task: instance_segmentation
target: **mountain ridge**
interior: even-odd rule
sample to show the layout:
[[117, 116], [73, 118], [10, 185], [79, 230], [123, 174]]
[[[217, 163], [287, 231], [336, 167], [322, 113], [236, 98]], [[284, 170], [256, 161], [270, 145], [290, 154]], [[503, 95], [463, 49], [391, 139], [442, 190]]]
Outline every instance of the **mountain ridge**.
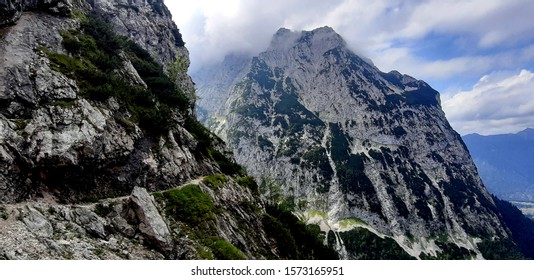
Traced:
[[534, 201], [534, 177], [532, 176], [534, 169], [530, 159], [534, 154], [533, 139], [534, 141], [534, 129], [528, 128], [519, 132], [515, 133], [481, 136], [483, 135], [473, 134], [462, 136], [468, 146], [482, 178], [490, 191], [505, 200]]

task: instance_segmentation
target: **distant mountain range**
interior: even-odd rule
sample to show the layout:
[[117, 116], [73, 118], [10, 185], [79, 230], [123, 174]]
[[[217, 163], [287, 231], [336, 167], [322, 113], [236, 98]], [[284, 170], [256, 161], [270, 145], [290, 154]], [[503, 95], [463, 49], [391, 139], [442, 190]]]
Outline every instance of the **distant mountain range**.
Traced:
[[501, 198], [506, 200], [519, 201], [527, 201], [534, 202], [534, 129], [530, 128], [515, 134], [508, 134], [485, 136], [477, 134], [470, 134], [462, 137], [469, 150], [478, 169], [480, 175], [489, 191]]

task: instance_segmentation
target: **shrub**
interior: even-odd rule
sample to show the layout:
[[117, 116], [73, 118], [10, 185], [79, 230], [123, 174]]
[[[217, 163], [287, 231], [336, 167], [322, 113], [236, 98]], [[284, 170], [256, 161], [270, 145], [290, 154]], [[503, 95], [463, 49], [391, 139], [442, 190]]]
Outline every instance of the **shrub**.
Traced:
[[246, 258], [245, 254], [233, 245], [230, 243], [224, 240], [218, 239], [220, 240], [215, 240], [210, 243], [209, 246], [211, 248], [214, 255], [218, 260], [245, 260]]
[[2, 220], [7, 220], [9, 216], [5, 207], [4, 206], [0, 206], [0, 218], [4, 219]]
[[415, 259], [405, 252], [393, 239], [388, 237], [384, 238], [381, 238], [373, 233], [364, 228], [356, 228], [349, 231], [339, 233], [340, 236], [344, 243], [350, 257], [356, 259], [377, 260], [381, 259], [394, 260]]
[[113, 209], [111, 205], [105, 205], [101, 203], [99, 203], [95, 205], [94, 211], [98, 216], [105, 217], [113, 211]]
[[221, 174], [213, 174], [215, 175], [206, 176], [208, 177], [204, 178], [203, 182], [210, 187], [215, 189], [218, 188], [222, 188], [224, 185], [228, 180], [225, 175]]
[[212, 213], [214, 209], [214, 204], [210, 196], [202, 191], [198, 185], [187, 185], [180, 189], [176, 189], [161, 193], [165, 201], [165, 209], [168, 215], [173, 216], [175, 219], [184, 221], [193, 225], [197, 224], [202, 221], [214, 219], [214, 214]]
[[[104, 101], [113, 96], [125, 105], [141, 128], [148, 133], [158, 136], [165, 133], [171, 125], [172, 117], [172, 109], [186, 110], [190, 103], [189, 99], [165, 73], [161, 65], [154, 61], [148, 52], [135, 43], [115, 34], [110, 25], [98, 17], [90, 16], [83, 20], [80, 31], [76, 30], [62, 31], [63, 45], [72, 56], [51, 52], [47, 49], [41, 48], [48, 56], [52, 63], [51, 67], [55, 70], [61, 72], [77, 81], [82, 96], [97, 101]], [[117, 74], [115, 70], [122, 64], [122, 60], [118, 55], [121, 51], [127, 54], [133, 65], [147, 85], [148, 89], [132, 85]]]
[[285, 257], [292, 259], [339, 259], [337, 252], [323, 244], [325, 236], [316, 225], [306, 225], [289, 211], [281, 208], [277, 205], [266, 205], [267, 215], [264, 215], [263, 222], [266, 233], [270, 236], [277, 242], [278, 246], [281, 250], [281, 254]]

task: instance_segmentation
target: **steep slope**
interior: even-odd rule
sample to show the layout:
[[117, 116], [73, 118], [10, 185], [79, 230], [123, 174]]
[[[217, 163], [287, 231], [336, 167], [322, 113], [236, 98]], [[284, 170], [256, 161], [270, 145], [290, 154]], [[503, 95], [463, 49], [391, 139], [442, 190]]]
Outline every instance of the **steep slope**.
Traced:
[[309, 222], [319, 224], [328, 234], [328, 242], [347, 258], [375, 258], [359, 254], [362, 248], [351, 244], [369, 234], [383, 240], [393, 239], [397, 242], [389, 243], [391, 247], [399, 245], [413, 257], [454, 258], [483, 257], [485, 248], [512, 246], [507, 229], [502, 225], [494, 203], [478, 176], [476, 169], [460, 137], [449, 125], [440, 106], [439, 94], [425, 83], [397, 72], [384, 73], [349, 50], [341, 37], [327, 26], [308, 32], [295, 32], [282, 28], [275, 34], [268, 49], [252, 59], [246, 75], [230, 89], [225, 116], [212, 112], [207, 123], [226, 141], [234, 153], [238, 162], [246, 167], [247, 171], [258, 178], [264, 195], [281, 203], [299, 213]]
[[196, 179], [171, 189], [150, 194], [143, 188], [135, 188], [130, 196], [112, 198], [89, 204], [60, 204], [47, 200], [0, 206], [0, 259], [288, 259], [338, 259], [337, 253], [322, 244], [315, 228], [302, 224], [290, 213], [273, 206], [266, 207], [257, 197], [246, 179], [235, 180], [221, 174]]
[[[1, 138], [0, 146], [2, 170], [0, 176], [1, 202], [18, 201], [39, 195], [42, 191], [54, 193], [63, 200], [77, 199], [129, 193], [136, 184], [154, 190], [218, 171], [217, 164], [199, 152], [195, 138], [186, 128], [192, 113], [194, 88], [191, 79], [185, 72], [188, 66], [188, 55], [179, 32], [161, 1], [153, 1], [130, 4], [126, 1], [95, 1], [85, 2], [55, 1], [56, 5], [66, 7], [59, 16], [47, 10], [28, 6], [32, 12], [21, 13], [16, 25], [3, 27], [0, 56], [2, 63], [0, 70]], [[182, 69], [165, 71], [171, 66]], [[102, 24], [110, 19], [110, 25]]]
[[258, 196], [257, 186], [229, 156], [220, 139], [207, 131], [194, 117], [194, 86], [186, 72], [189, 65], [188, 51], [162, 0], [134, 1], [129, 0], [45, 1], [6, 0], [0, 3], [0, 259], [233, 259], [338, 258], [337, 253], [323, 245], [317, 228], [305, 225], [287, 211], [264, 203]]
[[202, 94], [196, 104], [196, 111], [199, 121], [205, 123], [208, 119], [209, 115], [226, 115], [225, 110], [229, 107], [225, 103], [229, 97], [230, 88], [236, 83], [243, 78], [246, 73], [247, 67], [250, 62], [250, 56], [243, 54], [228, 54], [221, 63], [205, 66], [190, 75], [195, 80], [198, 87], [198, 92]]
[[531, 159], [534, 158], [534, 129], [527, 129], [516, 134], [491, 135], [485, 136], [473, 134], [462, 136], [470, 152], [477, 167], [481, 177], [489, 191], [503, 199], [509, 200], [530, 201], [534, 201], [534, 164]]

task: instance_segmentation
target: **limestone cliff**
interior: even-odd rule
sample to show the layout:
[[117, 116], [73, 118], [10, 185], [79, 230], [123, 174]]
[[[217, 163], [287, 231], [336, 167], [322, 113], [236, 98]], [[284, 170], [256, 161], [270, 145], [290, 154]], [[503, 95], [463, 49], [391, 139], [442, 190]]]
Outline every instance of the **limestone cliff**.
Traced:
[[[209, 113], [207, 124], [225, 140], [233, 151], [238, 162], [246, 167], [247, 171], [257, 177], [264, 195], [293, 209], [310, 223], [319, 224], [328, 235], [328, 242], [347, 258], [361, 258], [361, 247], [357, 241], [361, 228], [369, 230], [382, 238], [391, 238], [413, 257], [480, 258], [487, 254], [487, 248], [493, 246], [504, 248], [510, 244], [509, 231], [502, 223], [494, 202], [482, 183], [470, 156], [460, 137], [450, 126], [440, 106], [439, 94], [426, 83], [395, 71], [386, 74], [350, 51], [342, 38], [328, 26], [311, 31], [297, 32], [281, 29], [275, 34], [267, 50], [252, 58], [243, 75], [224, 94], [226, 107]], [[199, 85], [201, 98], [206, 94]]]
[[[169, 13], [161, 1], [35, 1], [31, 3], [8, 1], [9, 5], [18, 7], [14, 25], [2, 27], [0, 46], [0, 76], [1, 136], [0, 149], [2, 170], [0, 174], [0, 200], [4, 202], [18, 201], [39, 195], [41, 191], [54, 192], [64, 200], [80, 196], [96, 196], [128, 193], [134, 185], [145, 186], [152, 190], [165, 187], [216, 171], [218, 166], [197, 152], [197, 139], [183, 127], [192, 112], [194, 90], [192, 82], [186, 71], [189, 63], [188, 54], [178, 30], [172, 21]], [[118, 91], [149, 91], [148, 100], [126, 100]], [[142, 123], [158, 120], [165, 123], [156, 136], [150, 130], [151, 126]], [[170, 97], [162, 97], [158, 90], [174, 82], [177, 86], [166, 93]], [[107, 30], [94, 21], [93, 16], [111, 25], [112, 30]], [[43, 7], [64, 6], [61, 13], [52, 13]], [[163, 75], [175, 64], [172, 79], [164, 80]], [[128, 46], [115, 45], [124, 38], [128, 38]], [[151, 110], [150, 103], [159, 108]], [[168, 99], [176, 100], [170, 106]]]

